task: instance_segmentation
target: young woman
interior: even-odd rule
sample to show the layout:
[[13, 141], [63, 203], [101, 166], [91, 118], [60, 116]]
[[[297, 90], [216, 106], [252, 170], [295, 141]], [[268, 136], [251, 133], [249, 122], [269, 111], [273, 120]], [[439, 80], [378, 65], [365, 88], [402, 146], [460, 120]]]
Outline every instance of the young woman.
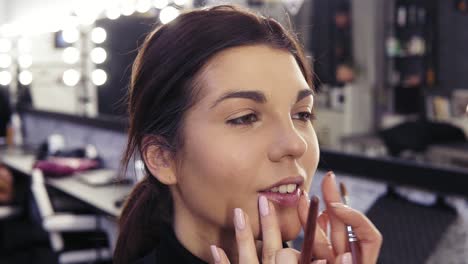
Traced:
[[[184, 13], [170, 23], [159, 27], [146, 38], [134, 64], [129, 94], [129, 112], [130, 124], [127, 150], [123, 161], [126, 167], [135, 154], [143, 158], [147, 175], [134, 189], [127, 201], [120, 220], [120, 232], [114, 258], [115, 263], [256, 263], [298, 263], [300, 253], [285, 246], [284, 242], [296, 238], [307, 218], [308, 200], [302, 193], [307, 193], [318, 163], [319, 149], [313, 126], [313, 92], [311, 70], [296, 39], [275, 21], [232, 6], [220, 6]], [[316, 263], [351, 263], [346, 243], [345, 224], [353, 226], [360, 241], [363, 263], [375, 263], [382, 240], [380, 234], [364, 215], [341, 204], [333, 174], [329, 173], [322, 185], [327, 211], [319, 217], [323, 229], [327, 221], [331, 226], [330, 242], [322, 229], [317, 229], [313, 251]]]

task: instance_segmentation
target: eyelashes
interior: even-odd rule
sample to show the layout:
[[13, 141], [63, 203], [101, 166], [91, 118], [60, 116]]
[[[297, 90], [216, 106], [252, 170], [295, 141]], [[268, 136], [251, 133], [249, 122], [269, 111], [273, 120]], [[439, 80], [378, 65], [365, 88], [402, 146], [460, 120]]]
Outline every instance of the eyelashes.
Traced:
[[251, 114], [244, 115], [240, 117], [234, 118], [226, 121], [227, 124], [235, 126], [244, 125], [250, 125], [258, 121], [258, 117], [257, 114], [253, 113], [249, 113]]
[[[233, 126], [240, 126], [251, 125], [259, 120], [258, 114], [256, 113], [250, 113], [239, 117], [227, 120], [226, 123]], [[293, 120], [298, 120], [305, 123], [307, 122], [311, 122], [316, 119], [315, 113], [312, 110], [311, 112], [307, 111], [303, 111], [297, 113], [292, 116]]]

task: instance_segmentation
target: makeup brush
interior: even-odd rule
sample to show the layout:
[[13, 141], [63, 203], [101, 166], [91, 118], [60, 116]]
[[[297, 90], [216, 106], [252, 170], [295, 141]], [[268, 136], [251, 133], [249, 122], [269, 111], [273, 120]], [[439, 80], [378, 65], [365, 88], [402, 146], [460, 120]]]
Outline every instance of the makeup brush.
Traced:
[[306, 226], [304, 232], [304, 239], [303, 246], [301, 251], [300, 264], [309, 264], [312, 259], [312, 251], [314, 242], [315, 234], [317, 219], [319, 203], [319, 198], [314, 195], [310, 202], [309, 209]]
[[[353, 264], [360, 264], [361, 262], [361, 254], [359, 246], [359, 242], [357, 237], [354, 232], [351, 226], [347, 225], [346, 224], [347, 236], [347, 237], [352, 256]], [[342, 182], [339, 184], [340, 188], [341, 196], [344, 204], [349, 206], [349, 198], [346, 186]]]

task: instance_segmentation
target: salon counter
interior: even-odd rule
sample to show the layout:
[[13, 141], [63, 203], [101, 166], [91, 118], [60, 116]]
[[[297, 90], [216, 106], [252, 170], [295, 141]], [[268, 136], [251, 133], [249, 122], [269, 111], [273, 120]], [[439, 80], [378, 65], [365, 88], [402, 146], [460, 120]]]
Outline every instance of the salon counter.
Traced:
[[[61, 178], [46, 178], [46, 183], [47, 185], [64, 193], [85, 203], [94, 209], [109, 216], [117, 218], [120, 214], [121, 208], [118, 204], [124, 197], [130, 193], [132, 186], [119, 184], [102, 186], [92, 186], [82, 182], [74, 176], [69, 176]], [[24, 175], [29, 176], [31, 175], [35, 159], [35, 158], [32, 152], [19, 149], [1, 148], [0, 151], [0, 162]]]

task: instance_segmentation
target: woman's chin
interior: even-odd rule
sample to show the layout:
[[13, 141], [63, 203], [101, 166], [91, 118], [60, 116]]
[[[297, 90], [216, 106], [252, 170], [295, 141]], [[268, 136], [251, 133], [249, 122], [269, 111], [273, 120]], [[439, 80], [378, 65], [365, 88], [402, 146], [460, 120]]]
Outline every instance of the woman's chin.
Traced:
[[297, 212], [297, 211], [294, 207], [294, 210], [286, 210], [282, 212], [279, 212], [278, 216], [278, 220], [281, 232], [282, 239], [283, 241], [287, 241], [294, 240], [299, 234], [302, 228]]

